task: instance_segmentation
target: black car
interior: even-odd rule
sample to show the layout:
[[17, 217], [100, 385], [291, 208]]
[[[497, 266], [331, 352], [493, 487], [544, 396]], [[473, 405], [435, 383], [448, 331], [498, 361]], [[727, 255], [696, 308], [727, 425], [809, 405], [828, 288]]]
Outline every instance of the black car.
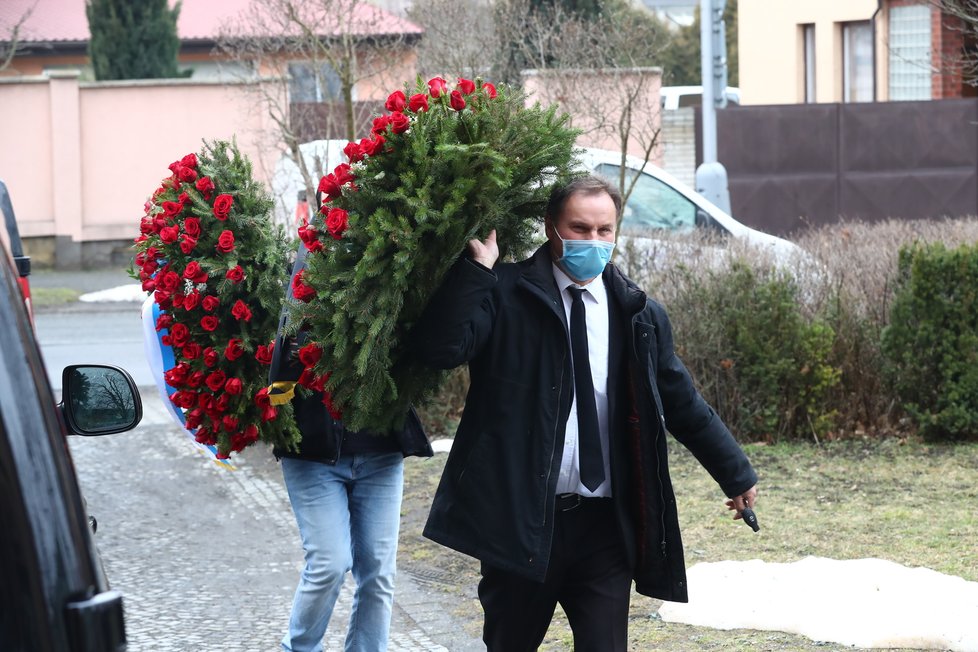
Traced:
[[0, 450], [0, 649], [4, 652], [45, 652], [52, 651], [119, 652], [127, 649], [121, 594], [109, 589], [96, 548], [66, 440], [68, 434], [92, 436], [115, 433], [134, 428], [142, 417], [141, 399], [131, 378], [125, 371], [111, 366], [71, 365], [64, 370], [62, 403], [57, 403], [47, 377], [10, 250], [11, 241], [6, 229], [0, 229]]

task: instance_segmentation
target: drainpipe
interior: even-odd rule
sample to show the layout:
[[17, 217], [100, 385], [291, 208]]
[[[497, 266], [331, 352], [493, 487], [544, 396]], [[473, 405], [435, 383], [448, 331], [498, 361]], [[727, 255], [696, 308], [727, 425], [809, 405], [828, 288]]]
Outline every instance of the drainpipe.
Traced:
[[877, 74], [878, 70], [877, 59], [877, 19], [882, 9], [883, 0], [877, 0], [877, 7], [871, 18], [871, 25], [873, 48], [873, 75], [874, 85], [873, 100], [875, 103], [878, 99], [878, 83]]

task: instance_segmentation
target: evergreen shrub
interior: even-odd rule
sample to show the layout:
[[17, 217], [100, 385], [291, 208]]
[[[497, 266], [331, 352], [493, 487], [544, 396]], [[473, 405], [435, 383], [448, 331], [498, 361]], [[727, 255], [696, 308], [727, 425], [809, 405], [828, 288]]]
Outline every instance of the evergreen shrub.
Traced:
[[966, 245], [950, 250], [941, 243], [905, 247], [900, 251], [898, 284], [888, 326], [882, 334], [882, 350], [885, 357], [884, 376], [903, 407], [915, 422], [924, 438], [932, 440], [973, 440], [978, 438], [978, 245]]

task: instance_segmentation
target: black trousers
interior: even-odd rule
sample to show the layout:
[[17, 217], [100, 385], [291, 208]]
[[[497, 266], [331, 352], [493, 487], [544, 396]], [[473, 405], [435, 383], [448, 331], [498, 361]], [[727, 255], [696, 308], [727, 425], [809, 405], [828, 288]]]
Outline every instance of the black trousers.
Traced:
[[627, 647], [627, 627], [632, 575], [616, 522], [612, 499], [582, 499], [579, 505], [566, 511], [556, 510], [553, 543], [547, 576], [542, 584], [484, 564], [478, 593], [485, 613], [484, 640], [489, 652], [533, 652], [543, 642], [558, 602], [566, 612], [573, 634], [575, 652], [625, 652]]

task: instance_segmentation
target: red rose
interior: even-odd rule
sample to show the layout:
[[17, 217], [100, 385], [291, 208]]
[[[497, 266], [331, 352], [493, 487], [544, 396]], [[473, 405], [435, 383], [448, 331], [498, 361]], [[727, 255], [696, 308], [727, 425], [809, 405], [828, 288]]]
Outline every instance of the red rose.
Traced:
[[326, 223], [327, 229], [332, 237], [337, 240], [341, 239], [342, 235], [348, 227], [348, 214], [346, 210], [337, 208], [332, 208], [328, 213]]
[[251, 321], [252, 313], [245, 301], [238, 299], [232, 307], [231, 312], [233, 317], [237, 320]]
[[319, 192], [327, 199], [325, 201], [337, 198], [341, 196], [341, 185], [333, 174], [327, 174], [321, 178], [318, 188]]
[[220, 370], [213, 371], [206, 378], [205, 383], [212, 392], [216, 392], [223, 388], [226, 378], [224, 372]]
[[229, 432], [233, 432], [237, 430], [238, 424], [238, 419], [231, 415], [225, 415], [222, 420], [222, 425], [225, 431]]
[[235, 338], [229, 340], [224, 352], [225, 358], [230, 361], [234, 361], [243, 355], [244, 351], [242, 347], [242, 340]]
[[318, 294], [315, 289], [304, 283], [304, 278], [305, 270], [303, 269], [298, 272], [293, 278], [292, 283], [292, 291], [293, 297], [302, 302], [308, 302]]
[[250, 424], [244, 428], [242, 435], [245, 440], [249, 443], [252, 443], [258, 440], [259, 436], [259, 432], [257, 427], [253, 424]]
[[429, 111], [428, 95], [419, 93], [418, 94], [412, 95], [409, 101], [409, 109], [414, 113]]
[[385, 108], [389, 111], [394, 112], [402, 112], [406, 105], [406, 98], [404, 92], [400, 90], [397, 90], [388, 97], [385, 104]]
[[337, 183], [341, 186], [353, 181], [355, 178], [351, 171], [351, 166], [346, 163], [341, 163], [334, 169], [333, 174]]
[[201, 296], [199, 292], [193, 291], [184, 297], [183, 304], [184, 309], [188, 311], [195, 309], [199, 305]]
[[394, 134], [401, 134], [408, 130], [410, 126], [410, 122], [407, 116], [402, 113], [394, 113], [391, 122], [391, 129]]
[[169, 328], [173, 324], [173, 319], [172, 315], [163, 313], [157, 319], [155, 328], [158, 331]]
[[169, 395], [169, 400], [178, 407], [185, 409], [188, 409], [192, 407], [196, 404], [196, 394], [192, 392], [181, 390]]
[[143, 236], [152, 235], [158, 231], [155, 221], [152, 217], [145, 217], [140, 219], [140, 232]]
[[312, 367], [319, 361], [322, 356], [322, 350], [316, 343], [311, 343], [304, 346], [299, 350], [298, 355], [299, 361], [306, 367]]
[[197, 244], [197, 240], [187, 234], [180, 235], [180, 248], [183, 253], [189, 255], [196, 245]]
[[199, 238], [201, 231], [200, 222], [198, 218], [194, 217], [189, 217], [184, 220], [183, 224], [184, 232], [188, 235], [194, 238]]
[[[199, 443], [206, 445], [215, 445], [217, 442], [216, 438], [210, 430], [204, 427], [199, 427], [195, 435], [195, 440]], [[219, 450], [215, 455], [218, 459], [222, 459], [222, 454]], [[223, 459], [227, 459], [228, 455], [223, 453]]]
[[186, 192], [181, 192], [178, 198], [179, 203], [183, 206], [190, 202], [190, 195]]
[[144, 278], [142, 282], [141, 289], [145, 292], [149, 293], [154, 291], [156, 287], [156, 281], [152, 278]]
[[198, 396], [198, 406], [207, 413], [213, 410], [214, 398], [211, 394], [201, 392]]
[[255, 354], [255, 358], [260, 364], [267, 365], [271, 364], [275, 344], [273, 340], [269, 345], [259, 345]]
[[458, 89], [462, 93], [467, 95], [473, 93], [475, 90], [475, 85], [473, 81], [466, 79], [458, 78]]
[[215, 188], [214, 184], [210, 177], [205, 176], [197, 179], [195, 185], [198, 191], [202, 193], [205, 199], [209, 199], [211, 194]]
[[183, 210], [183, 204], [178, 202], [164, 201], [162, 206], [165, 216], [169, 218], [176, 218]]
[[198, 388], [204, 381], [205, 375], [203, 371], [194, 371], [190, 376], [187, 381], [187, 386], [194, 388]]
[[344, 148], [344, 153], [352, 164], [363, 160], [364, 154], [362, 147], [356, 142], [349, 142]]
[[447, 84], [446, 80], [440, 77], [435, 77], [428, 81], [428, 86], [430, 94], [432, 98], [437, 98], [442, 94], [447, 91]]
[[158, 288], [170, 293], [174, 292], [181, 284], [180, 276], [174, 272], [168, 271], [157, 278], [159, 278], [157, 285]]
[[213, 207], [213, 213], [216, 219], [223, 221], [226, 220], [229, 215], [230, 210], [233, 204], [233, 197], [228, 194], [221, 194], [215, 199]]
[[190, 430], [196, 429], [201, 423], [204, 415], [199, 408], [191, 411], [186, 415], [185, 423], [185, 427]]
[[219, 325], [219, 321], [217, 317], [213, 315], [207, 315], [201, 319], [200, 324], [203, 329], [209, 332], [216, 330]]
[[181, 347], [188, 342], [189, 336], [189, 329], [184, 323], [175, 323], [170, 330], [170, 333], [173, 345]]
[[207, 295], [201, 300], [201, 304], [203, 309], [208, 312], [212, 312], [217, 309], [220, 303], [219, 299], [215, 296], [211, 295]]
[[382, 115], [373, 119], [372, 125], [371, 134], [375, 136], [383, 133], [391, 121], [391, 115]]
[[215, 399], [214, 406], [215, 411], [223, 413], [227, 411], [230, 401], [230, 397], [226, 394], [222, 394]]
[[219, 360], [219, 356], [215, 350], [211, 347], [206, 347], [203, 353], [203, 358], [204, 362], [207, 367], [212, 367], [216, 365]]
[[318, 237], [318, 232], [315, 227], [311, 226], [307, 222], [303, 222], [303, 224], [299, 226], [297, 230], [299, 238], [304, 244], [308, 250], [314, 252], [320, 251], [324, 248]]
[[178, 168], [177, 175], [180, 181], [189, 183], [194, 182], [197, 178], [197, 172], [192, 168], [182, 166]]
[[194, 152], [186, 155], [181, 159], [180, 164], [182, 166], [193, 168], [197, 168], [198, 164], [197, 158]]
[[364, 152], [368, 156], [374, 156], [382, 151], [385, 140], [382, 136], [377, 136], [375, 140], [367, 139], [361, 139], [360, 144]]
[[187, 359], [198, 359], [202, 353], [202, 347], [197, 342], [191, 342], [184, 345], [182, 349], [183, 357]]
[[183, 277], [190, 280], [195, 283], [204, 283], [208, 280], [208, 275], [201, 267], [197, 261], [191, 261], [184, 270]]
[[268, 393], [269, 391], [267, 387], [264, 387], [256, 393], [254, 398], [254, 402], [258, 407], [265, 408], [270, 406], [270, 399]]
[[234, 283], [237, 283], [243, 280], [245, 276], [244, 272], [240, 265], [236, 265], [236, 266], [227, 270], [226, 274], [226, 278]]
[[185, 384], [190, 372], [190, 368], [188, 364], [183, 361], [164, 373], [164, 379], [167, 385], [176, 388], [183, 386]]
[[162, 310], [169, 310], [172, 306], [171, 294], [158, 288], [154, 294], [154, 301], [159, 305]]
[[223, 230], [219, 236], [216, 248], [220, 253], [230, 253], [234, 248], [235, 241], [233, 232], [229, 230]]
[[176, 226], [168, 226], [160, 229], [159, 236], [164, 243], [169, 244], [175, 243], [179, 236], [179, 228]]
[[459, 91], [456, 90], [451, 92], [450, 99], [450, 103], [451, 107], [457, 111], [461, 111], [466, 107], [466, 103], [462, 95]]
[[497, 91], [494, 85], [487, 82], [483, 82], [481, 87], [487, 94], [490, 99], [493, 99], [497, 97]]
[[151, 276], [155, 272], [158, 267], [158, 264], [156, 260], [148, 260], [141, 268], [142, 273], [147, 276]]
[[241, 393], [243, 389], [243, 384], [241, 380], [237, 378], [229, 378], [225, 384], [224, 389], [227, 394], [233, 395], [237, 395]]

